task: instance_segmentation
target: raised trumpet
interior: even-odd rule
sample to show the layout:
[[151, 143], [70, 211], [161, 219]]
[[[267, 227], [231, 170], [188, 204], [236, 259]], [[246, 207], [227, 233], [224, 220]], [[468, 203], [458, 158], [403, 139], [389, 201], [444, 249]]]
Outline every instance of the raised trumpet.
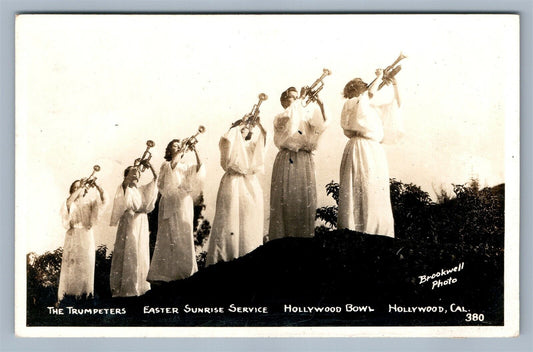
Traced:
[[323, 74], [310, 86], [306, 86], [302, 88], [303, 92], [302, 96], [300, 97], [302, 100], [306, 99], [304, 106], [306, 106], [312, 102], [316, 101], [318, 98], [318, 93], [323, 89], [324, 85], [323, 80], [326, 76], [331, 75], [331, 71], [325, 68], [323, 70]]
[[[388, 84], [388, 82], [394, 78], [397, 73], [401, 70], [401, 65], [397, 65], [399, 62], [407, 57], [401, 52], [397, 59], [390, 65], [388, 66], [383, 71], [382, 81], [378, 87], [379, 91], [383, 86]], [[376, 77], [369, 85], [370, 88], [375, 82], [377, 78]]]
[[250, 130], [257, 124], [259, 118], [259, 114], [260, 112], [259, 107], [261, 106], [262, 102], [268, 99], [268, 96], [264, 93], [260, 93], [258, 96], [259, 99], [256, 105], [255, 103], [250, 113], [246, 115], [244, 119], [243, 118], [246, 127]]
[[155, 146], [155, 144], [152, 140], [148, 140], [146, 143], [147, 147], [143, 154], [141, 158], [136, 159], [133, 166], [137, 168], [140, 172], [144, 172], [146, 169], [145, 163], [150, 161], [152, 155], [149, 149]]
[[197, 138], [196, 137], [200, 134], [204, 133], [206, 129], [203, 125], [200, 125], [196, 133], [190, 137], [183, 139], [179, 148], [179, 153], [183, 152], [184, 153], [188, 151], [188, 150], [192, 150], [194, 147], [198, 142]]
[[95, 175], [96, 172], [100, 171], [100, 169], [101, 169], [99, 165], [93, 165], [93, 170], [89, 177], [83, 179], [82, 178], [80, 182], [82, 187], [86, 188], [85, 189], [84, 195], [87, 194], [89, 188], [94, 187], [97, 178]]

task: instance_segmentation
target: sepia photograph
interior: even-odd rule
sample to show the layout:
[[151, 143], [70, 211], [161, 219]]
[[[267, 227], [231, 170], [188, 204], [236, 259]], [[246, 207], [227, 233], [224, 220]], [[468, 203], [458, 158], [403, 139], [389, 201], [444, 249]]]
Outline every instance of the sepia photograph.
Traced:
[[16, 17], [15, 60], [16, 101], [15, 330], [18, 336], [61, 337], [221, 337], [511, 337], [519, 334], [519, 139], [520, 73], [519, 16], [502, 14], [417, 14], [209, 15], [23, 14]]

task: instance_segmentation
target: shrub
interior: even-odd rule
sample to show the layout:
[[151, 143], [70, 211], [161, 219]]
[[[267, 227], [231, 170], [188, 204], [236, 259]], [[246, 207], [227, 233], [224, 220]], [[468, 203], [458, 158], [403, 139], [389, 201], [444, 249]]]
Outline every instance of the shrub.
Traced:
[[[430, 196], [418, 186], [411, 183], [404, 183], [393, 178], [390, 181], [390, 192], [391, 202], [395, 224], [395, 237], [407, 240], [440, 243], [458, 243], [470, 246], [503, 249], [504, 237], [504, 201], [505, 197], [503, 184], [490, 188], [480, 189], [478, 179], [472, 179], [467, 184], [454, 185], [454, 195], [450, 196], [443, 190], [437, 195], [438, 203], [433, 202]], [[316, 211], [316, 219], [322, 221], [315, 229], [315, 234], [323, 234], [335, 229], [337, 225], [338, 205], [320, 207]], [[339, 184], [332, 181], [326, 185], [326, 191], [338, 204], [339, 194]]]

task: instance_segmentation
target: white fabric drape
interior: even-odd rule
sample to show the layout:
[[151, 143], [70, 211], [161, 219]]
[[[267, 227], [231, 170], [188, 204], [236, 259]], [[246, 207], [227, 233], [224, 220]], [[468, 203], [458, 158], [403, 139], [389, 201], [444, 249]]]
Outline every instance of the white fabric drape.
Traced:
[[263, 240], [263, 192], [256, 175], [263, 172], [264, 166], [264, 152], [265, 138], [258, 127], [254, 127], [251, 140], [247, 141], [242, 137], [239, 126], [231, 129], [221, 138], [219, 145], [221, 156], [221, 166], [226, 172], [222, 178], [217, 195], [216, 210], [208, 246], [207, 265], [213, 264], [219, 261], [228, 261], [247, 254], [262, 244]]
[[[344, 105], [341, 117], [341, 126], [349, 140], [344, 150], [340, 170], [340, 178], [338, 224], [339, 229], [346, 228], [364, 233], [382, 235], [394, 237], [394, 223], [390, 198], [388, 165], [385, 153], [380, 143], [385, 140], [392, 142], [396, 141], [403, 133], [403, 127], [401, 123], [398, 106], [391, 88], [386, 86], [370, 100], [367, 91], [358, 97], [347, 100]], [[388, 129], [384, 131], [384, 123]]]
[[118, 187], [115, 195], [110, 226], [118, 226], [112, 259], [110, 277], [111, 292], [113, 297], [140, 296], [150, 289], [150, 285], [146, 280], [149, 267], [149, 233], [147, 213], [151, 212], [154, 208], [157, 197], [157, 189], [155, 179], [144, 186], [123, 189], [122, 184]]
[[95, 243], [92, 228], [97, 222], [104, 206], [99, 194], [95, 189], [91, 189], [84, 197], [80, 197], [70, 205], [70, 209], [68, 209], [65, 201], [61, 209], [61, 216], [64, 227], [68, 229], [65, 236], [65, 240], [63, 250], [59, 284], [58, 291], [58, 300], [60, 300], [66, 295], [73, 295], [79, 297], [83, 295], [93, 295], [94, 289], [95, 249]]
[[314, 235], [314, 229], [317, 200], [314, 161], [311, 153], [317, 148], [320, 136], [325, 129], [327, 124], [318, 105], [313, 102], [304, 108], [301, 100], [297, 99], [282, 113], [276, 116], [274, 122], [274, 143], [280, 150], [276, 157], [273, 168], [271, 187], [270, 204], [269, 239], [273, 239], [290, 236], [295, 237], [310, 237]]
[[201, 166], [197, 172], [197, 165], [178, 162], [173, 170], [170, 162], [164, 162], [161, 167], [158, 185], [161, 195], [158, 218], [158, 230], [156, 242], [148, 276], [148, 281], [172, 281], [189, 277], [197, 271], [197, 267], [193, 235], [193, 219], [194, 215], [193, 198], [193, 193], [198, 193], [202, 188], [202, 184], [205, 177], [205, 167]]

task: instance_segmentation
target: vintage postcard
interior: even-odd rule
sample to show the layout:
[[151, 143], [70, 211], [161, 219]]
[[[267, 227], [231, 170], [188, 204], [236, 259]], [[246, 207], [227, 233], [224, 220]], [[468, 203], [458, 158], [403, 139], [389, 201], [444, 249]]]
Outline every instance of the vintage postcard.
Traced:
[[141, 15], [23, 14], [16, 18], [16, 327], [17, 336], [234, 337], [409, 337], [507, 337], [519, 335], [519, 15]]

